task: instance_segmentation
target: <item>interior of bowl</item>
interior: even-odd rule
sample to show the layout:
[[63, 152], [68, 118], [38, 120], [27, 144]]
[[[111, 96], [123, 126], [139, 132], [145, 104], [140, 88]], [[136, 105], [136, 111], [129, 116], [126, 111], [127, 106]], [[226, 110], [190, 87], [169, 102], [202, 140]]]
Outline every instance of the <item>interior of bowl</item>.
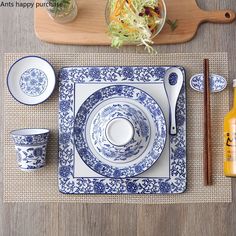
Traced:
[[90, 137], [88, 137], [88, 141], [92, 143], [92, 149], [99, 155], [110, 162], [117, 163], [127, 163], [139, 157], [146, 151], [153, 133], [150, 129], [150, 123], [148, 115], [144, 107], [138, 107], [138, 103], [134, 103], [132, 99], [122, 98], [112, 98], [100, 104], [95, 108], [96, 110], [92, 112], [88, 121], [88, 126], [90, 130]]
[[40, 103], [46, 100], [50, 96], [53, 91], [55, 87], [56, 79], [54, 70], [50, 64], [44, 59], [36, 56], [27, 56], [29, 57], [24, 57], [15, 62], [11, 67], [8, 73], [7, 80], [8, 89], [13, 97], [18, 101], [24, 104], [31, 105], [35, 105]]
[[[154, 32], [153, 33], [151, 38], [153, 38], [159, 34], [164, 26], [166, 21], [166, 17], [167, 13], [165, 1], [163, 0], [157, 0], [159, 9], [160, 9], [160, 14], [162, 19], [160, 23], [158, 24], [157, 25], [157, 26]], [[110, 0], [108, 0], [107, 3], [105, 10], [105, 19], [108, 26], [110, 22]]]

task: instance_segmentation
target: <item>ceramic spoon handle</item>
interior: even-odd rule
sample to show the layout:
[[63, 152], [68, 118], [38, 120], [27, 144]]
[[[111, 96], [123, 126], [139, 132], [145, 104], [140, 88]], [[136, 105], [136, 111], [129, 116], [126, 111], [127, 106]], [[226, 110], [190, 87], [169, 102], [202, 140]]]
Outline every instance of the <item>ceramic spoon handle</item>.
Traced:
[[170, 117], [170, 134], [173, 135], [177, 134], [176, 121], [176, 106], [171, 106]]
[[177, 134], [176, 121], [176, 105], [180, 91], [182, 87], [183, 81], [183, 76], [182, 71], [178, 68], [175, 67], [171, 68], [167, 71], [165, 76], [164, 83], [165, 88], [168, 98], [170, 110], [170, 116], [169, 114], [170, 122], [170, 127], [169, 132], [172, 136], [173, 135]]

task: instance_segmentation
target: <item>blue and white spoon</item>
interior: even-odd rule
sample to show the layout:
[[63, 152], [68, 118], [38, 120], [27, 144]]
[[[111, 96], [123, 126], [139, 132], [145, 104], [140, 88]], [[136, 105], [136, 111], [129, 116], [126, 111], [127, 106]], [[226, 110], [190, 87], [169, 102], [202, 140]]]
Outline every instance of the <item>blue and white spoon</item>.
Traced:
[[174, 67], [167, 70], [164, 80], [164, 84], [165, 88], [169, 103], [170, 111], [170, 127], [169, 132], [171, 135], [175, 135], [177, 134], [176, 119], [176, 106], [179, 94], [181, 90], [183, 83], [183, 76], [182, 71], [178, 68]]

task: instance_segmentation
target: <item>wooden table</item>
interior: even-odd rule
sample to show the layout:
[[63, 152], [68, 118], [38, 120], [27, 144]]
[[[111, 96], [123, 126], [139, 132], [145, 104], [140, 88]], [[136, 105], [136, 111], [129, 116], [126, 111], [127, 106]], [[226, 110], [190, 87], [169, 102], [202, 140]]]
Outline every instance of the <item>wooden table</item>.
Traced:
[[[94, 236], [117, 236], [115, 235], [130, 236], [136, 235], [141, 236], [148, 235], [152, 236], [160, 235], [175, 236], [182, 235], [221, 236], [236, 235], [236, 200], [229, 204], [208, 203], [204, 204], [153, 205], [133, 205], [111, 204], [89, 204], [25, 203], [20, 203], [2, 204], [3, 180], [2, 176], [3, 162], [3, 155], [0, 156], [0, 191], [1, 195], [0, 206], [0, 236], [18, 236], [58, 235], [65, 236], [69, 235]], [[128, 47], [123, 48], [118, 51], [109, 47], [103, 46], [96, 47], [74, 46], [63, 46], [47, 44], [39, 41], [34, 34], [33, 23], [33, 10], [12, 8], [0, 8], [0, 52], [26, 52], [28, 53], [39, 52], [115, 52], [119, 53], [126, 52], [141, 52], [142, 48]], [[161, 46], [157, 48], [160, 53], [181, 52], [206, 52], [227, 51], [229, 54], [229, 69], [230, 79], [236, 78], [236, 21], [232, 24], [228, 25], [220, 25], [208, 24], [201, 26], [195, 39], [188, 43], [179, 45]], [[230, 8], [236, 12], [235, 0], [222, 1], [220, 0], [198, 0], [200, 7], [204, 9], [222, 9]], [[233, 199], [236, 199], [236, 180], [233, 180]], [[1, 150], [3, 146], [3, 139], [2, 132], [1, 132]], [[3, 67], [3, 55], [2, 53], [0, 62]], [[0, 86], [3, 86], [4, 78], [2, 78]], [[1, 115], [0, 119], [5, 119]], [[0, 120], [2, 130], [2, 120]]]

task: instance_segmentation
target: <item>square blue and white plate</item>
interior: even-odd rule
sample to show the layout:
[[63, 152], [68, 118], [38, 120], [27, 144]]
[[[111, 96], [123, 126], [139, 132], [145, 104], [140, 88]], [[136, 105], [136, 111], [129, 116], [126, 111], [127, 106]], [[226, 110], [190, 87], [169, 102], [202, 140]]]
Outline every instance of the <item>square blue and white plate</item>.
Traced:
[[[176, 109], [177, 131], [177, 135], [169, 135], [165, 130], [169, 131], [169, 104], [163, 82], [166, 72], [171, 66], [159, 67], [153, 66], [151, 67], [72, 67], [62, 68], [60, 72], [59, 99], [59, 169], [58, 173], [59, 187], [60, 192], [68, 194], [171, 194], [184, 192], [186, 188], [186, 98], [185, 79], [178, 100]], [[84, 143], [79, 141], [84, 137], [79, 133], [88, 131], [83, 126], [93, 126], [90, 115], [85, 112], [93, 114], [99, 114], [96, 109], [97, 100], [93, 105], [91, 111], [83, 109], [91, 105], [92, 98], [101, 99], [101, 93], [108, 95], [107, 91], [114, 88], [123, 96], [120, 92], [123, 88], [130, 90], [141, 91], [149, 97], [154, 99], [164, 118], [159, 117], [157, 120], [162, 122], [161, 127], [166, 121], [166, 129], [162, 130], [163, 138], [158, 141], [161, 146], [161, 151], [156, 152], [157, 157], [150, 151], [151, 154], [144, 158], [145, 164], [145, 168], [140, 168], [140, 162], [133, 158], [131, 161], [135, 162], [135, 168], [123, 168], [124, 164], [126, 160], [118, 160], [114, 167], [123, 166], [120, 169], [108, 168], [109, 171], [104, 171], [108, 165], [101, 165], [101, 159], [88, 155], [89, 144]], [[122, 110], [127, 105], [122, 103], [117, 100], [115, 106], [119, 107], [123, 104]], [[184, 79], [185, 73], [183, 67], [176, 67], [182, 70]], [[103, 121], [96, 118], [96, 121], [103, 125]], [[151, 150], [155, 150], [155, 146], [151, 146]], [[99, 92], [99, 97], [95, 97]], [[106, 105], [110, 108], [108, 102]]]

